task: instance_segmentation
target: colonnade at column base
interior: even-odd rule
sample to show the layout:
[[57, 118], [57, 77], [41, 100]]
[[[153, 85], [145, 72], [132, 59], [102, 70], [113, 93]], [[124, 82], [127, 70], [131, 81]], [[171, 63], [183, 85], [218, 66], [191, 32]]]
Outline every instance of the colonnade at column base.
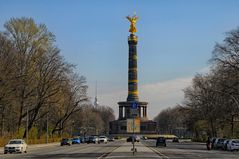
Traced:
[[118, 102], [119, 108], [119, 116], [118, 120], [117, 120], [110, 122], [110, 129], [109, 133], [112, 134], [132, 134], [132, 132], [129, 132], [129, 128], [133, 125], [129, 125], [130, 121], [132, 121], [132, 119], [135, 119], [135, 123], [137, 123], [138, 122], [136, 134], [155, 134], [157, 125], [156, 122], [152, 121], [153, 120], [148, 120], [147, 113], [147, 108], [148, 102], [137, 102], [138, 104], [138, 109], [132, 110], [132, 104], [137, 101], [124, 101], [122, 102]]
[[132, 110], [132, 104], [137, 101], [123, 101], [124, 102], [118, 102], [119, 108], [119, 116], [118, 120], [128, 119], [132, 119], [133, 117], [140, 118], [145, 119], [143, 120], [148, 120], [147, 115], [147, 108], [148, 102], [142, 102], [138, 101], [137, 100], [138, 105], [138, 109], [134, 110]]

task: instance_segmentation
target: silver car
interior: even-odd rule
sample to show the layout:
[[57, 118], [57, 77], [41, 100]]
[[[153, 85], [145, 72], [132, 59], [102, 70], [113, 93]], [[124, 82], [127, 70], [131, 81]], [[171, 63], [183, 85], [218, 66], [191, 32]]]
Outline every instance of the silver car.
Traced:
[[23, 139], [13, 139], [9, 141], [7, 145], [5, 145], [4, 150], [4, 154], [9, 153], [18, 152], [20, 153], [25, 152], [26, 154], [27, 150], [27, 145]]
[[99, 142], [106, 143], [108, 142], [108, 140], [106, 136], [99, 136]]

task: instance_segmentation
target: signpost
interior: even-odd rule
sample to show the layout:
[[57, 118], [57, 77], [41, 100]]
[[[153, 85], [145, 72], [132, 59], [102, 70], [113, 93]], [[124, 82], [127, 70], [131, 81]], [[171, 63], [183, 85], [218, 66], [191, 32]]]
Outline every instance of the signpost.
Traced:
[[132, 147], [133, 154], [133, 156], [135, 152], [137, 152], [136, 148], [135, 147], [135, 140], [136, 136], [135, 135], [135, 130], [134, 132], [135, 128], [135, 116], [137, 116], [138, 104], [138, 102], [133, 102], [131, 106], [131, 111], [133, 119], [133, 134], [132, 138], [133, 148]]

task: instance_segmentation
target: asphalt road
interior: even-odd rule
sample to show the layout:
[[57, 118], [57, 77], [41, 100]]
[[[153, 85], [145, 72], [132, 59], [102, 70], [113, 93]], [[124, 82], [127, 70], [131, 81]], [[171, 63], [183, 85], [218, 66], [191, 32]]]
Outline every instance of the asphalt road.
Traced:
[[68, 146], [61, 146], [58, 144], [47, 145], [42, 147], [29, 148], [28, 153], [24, 154], [6, 154], [0, 153], [0, 158], [3, 159], [74, 159], [78, 158], [83, 159], [119, 159], [135, 158], [140, 159], [140, 158], [153, 159], [157, 158], [160, 159], [239, 159], [239, 152], [233, 152], [217, 150], [212, 150], [210, 151], [206, 150], [205, 144], [202, 144], [190, 142], [186, 142], [174, 143], [167, 141], [167, 147], [155, 147], [155, 140], [148, 140], [139, 142], [135, 144], [137, 151], [133, 154], [131, 150], [132, 146], [132, 143], [128, 143], [123, 140], [119, 140], [121, 141], [110, 142], [106, 144], [83, 144]]
[[19, 154], [14, 154], [16, 153], [10, 154], [1, 154], [0, 157], [2, 159], [72, 159], [79, 158], [84, 159], [82, 158], [89, 159], [95, 159], [100, 157], [101, 156], [105, 155], [121, 145], [123, 141], [118, 141], [116, 142], [112, 142], [105, 144], [79, 144], [68, 146], [60, 146], [60, 143], [56, 145], [51, 146], [47, 146], [33, 149], [29, 149], [27, 153]]
[[162, 156], [163, 159], [239, 159], [239, 151], [232, 151], [234, 152], [219, 150], [212, 150], [208, 151], [206, 148], [206, 147], [205, 143], [186, 142], [172, 143], [171, 141], [167, 141], [167, 146], [165, 147], [155, 147], [156, 143], [156, 141], [154, 140], [148, 140], [147, 142], [141, 141], [145, 144], [144, 145], [148, 146], [152, 149], [157, 153]]

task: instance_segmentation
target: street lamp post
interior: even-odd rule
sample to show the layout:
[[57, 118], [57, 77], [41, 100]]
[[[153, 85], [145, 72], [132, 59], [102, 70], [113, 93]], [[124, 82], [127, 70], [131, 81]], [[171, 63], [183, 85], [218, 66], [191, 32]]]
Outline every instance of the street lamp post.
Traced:
[[135, 118], [138, 114], [138, 103], [137, 102], [133, 102], [131, 108], [131, 112], [133, 120], [133, 134], [132, 139], [133, 149], [132, 147], [133, 154], [133, 156], [136, 151], [137, 151], [135, 147], [135, 142], [136, 138], [135, 133], [135, 126], [136, 128], [135, 123]]

